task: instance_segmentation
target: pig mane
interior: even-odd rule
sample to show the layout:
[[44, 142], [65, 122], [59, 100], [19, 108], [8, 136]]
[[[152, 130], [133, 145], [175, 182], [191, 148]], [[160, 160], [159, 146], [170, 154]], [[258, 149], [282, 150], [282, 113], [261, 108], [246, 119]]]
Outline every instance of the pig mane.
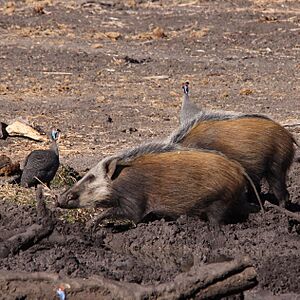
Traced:
[[166, 143], [167, 142], [153, 142], [149, 143], [146, 143], [130, 149], [128, 149], [119, 153], [120, 154], [113, 155], [103, 159], [102, 162], [103, 165], [110, 163], [111, 161], [115, 159], [122, 160], [123, 162], [130, 161], [136, 158], [146, 154], [157, 153], [162, 153], [181, 150], [184, 150], [184, 148], [178, 145]]
[[272, 120], [266, 116], [258, 114], [254, 114], [232, 113], [228, 113], [220, 111], [202, 111], [204, 112], [199, 112], [194, 118], [185, 122], [168, 137], [166, 141], [168, 143], [177, 143], [181, 141], [199, 122], [205, 121], [209, 121], [220, 120], [218, 121], [234, 119], [249, 118], [259, 118], [263, 119]]

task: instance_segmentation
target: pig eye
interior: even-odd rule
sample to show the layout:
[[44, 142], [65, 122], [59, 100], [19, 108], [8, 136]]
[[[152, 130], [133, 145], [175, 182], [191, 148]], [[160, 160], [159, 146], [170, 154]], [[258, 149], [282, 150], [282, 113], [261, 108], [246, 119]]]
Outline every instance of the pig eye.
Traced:
[[67, 200], [68, 202], [74, 199], [75, 197], [73, 196], [76, 196], [72, 193], [71, 192], [68, 196], [67, 194]]
[[97, 178], [92, 174], [91, 174], [87, 176], [84, 181], [85, 183], [89, 183], [95, 180]]

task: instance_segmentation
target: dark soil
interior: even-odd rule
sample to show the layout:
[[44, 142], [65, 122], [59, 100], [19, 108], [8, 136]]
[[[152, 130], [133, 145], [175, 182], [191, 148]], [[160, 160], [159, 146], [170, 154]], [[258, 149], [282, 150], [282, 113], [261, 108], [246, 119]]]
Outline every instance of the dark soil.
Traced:
[[[82, 173], [107, 155], [142, 142], [165, 137], [178, 126], [178, 118], [181, 100], [181, 82], [189, 80], [192, 99], [199, 107], [249, 113], [264, 113], [282, 124], [299, 123], [300, 103], [300, 5], [299, 1], [264, 0], [240, 1], [55, 1], [29, 1], [0, 1], [0, 109], [0, 121], [8, 124], [17, 119], [24, 119], [46, 131], [53, 127], [61, 128], [63, 134], [60, 146], [61, 161]], [[223, 226], [217, 240], [213, 242], [208, 225], [200, 220], [183, 216], [175, 221], [158, 220], [141, 224], [129, 230], [118, 228], [101, 228], [92, 234], [85, 227], [84, 222], [70, 223], [60, 220], [51, 236], [19, 254], [0, 260], [0, 269], [29, 272], [46, 271], [74, 277], [85, 277], [95, 274], [101, 274], [108, 278], [145, 284], [171, 281], [179, 273], [189, 270], [193, 265], [225, 260], [246, 254], [252, 258], [258, 274], [258, 286], [245, 294], [246, 299], [300, 299], [300, 225], [267, 206], [267, 213], [252, 214], [247, 222]], [[0, 202], [0, 243], [35, 222], [35, 208], [33, 204], [21, 205], [9, 200]], [[0, 141], [1, 153], [8, 155], [15, 161], [24, 159], [31, 150], [48, 146], [28, 140], [10, 137]], [[292, 210], [300, 212], [300, 163], [295, 162], [290, 171], [288, 181]], [[26, 299], [30, 294], [28, 287], [17, 286], [0, 291], [0, 299]], [[300, 126], [287, 127], [300, 142]], [[63, 215], [63, 211], [50, 206], [57, 216]], [[49, 298], [55, 300], [55, 289]], [[83, 298], [92, 299], [82, 293]]]

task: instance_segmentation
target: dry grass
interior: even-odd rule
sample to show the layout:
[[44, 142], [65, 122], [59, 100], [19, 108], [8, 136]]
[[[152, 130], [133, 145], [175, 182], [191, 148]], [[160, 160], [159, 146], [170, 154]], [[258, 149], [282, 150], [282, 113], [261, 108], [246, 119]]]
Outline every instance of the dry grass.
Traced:
[[61, 164], [58, 170], [56, 175], [52, 181], [51, 183], [51, 187], [60, 188], [73, 186], [72, 185], [75, 183], [81, 178], [80, 174], [74, 169], [67, 165], [65, 165]]
[[[75, 170], [67, 165], [61, 164], [56, 174], [56, 175], [51, 183], [51, 189], [45, 186], [44, 187], [46, 190], [46, 195], [53, 199], [54, 202], [55, 197], [55, 193], [53, 188], [61, 189], [72, 186], [76, 182], [81, 178], [80, 174]], [[13, 201], [19, 204], [31, 204], [35, 202], [35, 193], [34, 189], [28, 188], [24, 188], [16, 184], [12, 185], [12, 184], [5, 183], [1, 186], [0, 195], [0, 199], [8, 200]]]
[[[36, 202], [35, 190], [21, 187], [17, 185], [7, 184], [3, 184], [5, 185], [1, 185], [0, 193], [0, 197], [1, 201], [8, 201], [14, 203], [19, 206], [35, 206]], [[90, 208], [92, 209], [79, 209], [65, 210], [61, 210], [58, 218], [68, 223], [72, 223], [79, 222], [84, 223], [86, 222], [102, 211], [103, 210], [96, 209]], [[50, 190], [45, 190], [45, 199], [48, 206], [53, 206], [55, 199], [54, 193]]]
[[102, 212], [104, 210], [101, 210], [93, 208], [88, 209], [84, 208], [86, 209], [80, 209], [62, 210], [59, 219], [72, 224], [77, 222], [84, 223], [85, 223], [90, 220], [98, 214]]
[[71, 32], [71, 30], [67, 25], [63, 24], [57, 24], [57, 27], [50, 26], [50, 27], [37, 26], [33, 27], [27, 26], [29, 27], [11, 26], [9, 29], [9, 33], [16, 36], [25, 37], [35, 38], [36, 37], [51, 37], [55, 36], [56, 37], [60, 36], [64, 36]]
[[1, 185], [0, 194], [0, 199], [13, 202], [20, 205], [31, 205], [35, 204], [35, 191], [32, 189], [23, 188], [23, 187], [17, 185], [7, 184], [3, 184], [5, 185]]
[[136, 35], [128, 36], [127, 39], [136, 40], [153, 40], [165, 38], [167, 37], [167, 34], [166, 34], [164, 29], [160, 27], [155, 27], [154, 29], [148, 32], [143, 32]]
[[[44, 187], [45, 199], [48, 206], [53, 207], [55, 202], [56, 196], [58, 192], [55, 188], [65, 188], [72, 185], [80, 179], [80, 175], [72, 168], [66, 165], [61, 165], [55, 177], [52, 182], [51, 187], [55, 189], [48, 189], [46, 186]], [[6, 183], [1, 186], [0, 193], [0, 197], [1, 201], [7, 201], [15, 203], [16, 205], [33, 206], [36, 204], [36, 197], [34, 188], [25, 188], [20, 186], [16, 184], [10, 184]], [[72, 210], [61, 210], [59, 215], [59, 219], [65, 221], [69, 223], [80, 222], [85, 222], [93, 217], [97, 213], [97, 209], [74, 209]]]

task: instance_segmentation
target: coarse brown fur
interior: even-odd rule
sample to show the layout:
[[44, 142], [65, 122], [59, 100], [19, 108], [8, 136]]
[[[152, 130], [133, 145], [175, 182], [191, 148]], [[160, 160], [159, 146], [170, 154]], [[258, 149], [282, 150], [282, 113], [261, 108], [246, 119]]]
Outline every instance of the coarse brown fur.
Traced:
[[136, 223], [140, 221], [150, 212], [161, 215], [172, 217], [176, 217], [182, 214], [196, 215], [213, 223], [230, 222], [247, 216], [249, 212], [244, 197], [247, 184], [247, 180], [244, 175], [244, 170], [240, 164], [229, 160], [225, 157], [214, 152], [183, 149], [179, 147], [174, 147], [166, 152], [162, 151], [157, 153], [141, 151], [131, 151], [134, 155], [115, 156], [104, 160], [84, 176], [81, 181], [76, 184], [68, 191], [61, 195], [58, 201], [58, 206], [69, 208], [91, 206], [113, 207], [103, 214], [103, 219], [110, 216], [130, 219]]
[[218, 119], [214, 119], [196, 122], [195, 121], [185, 124], [169, 138], [169, 142], [179, 144], [186, 147], [212, 149], [222, 152], [229, 158], [237, 161], [245, 168], [246, 172], [252, 179], [258, 190], [260, 187], [260, 182], [262, 178], [266, 178], [270, 188], [281, 205], [284, 206], [289, 197], [286, 185], [286, 178], [287, 172], [293, 160], [295, 152], [294, 145], [296, 142], [293, 137], [287, 130], [277, 123], [263, 116], [241, 116], [241, 117]]

